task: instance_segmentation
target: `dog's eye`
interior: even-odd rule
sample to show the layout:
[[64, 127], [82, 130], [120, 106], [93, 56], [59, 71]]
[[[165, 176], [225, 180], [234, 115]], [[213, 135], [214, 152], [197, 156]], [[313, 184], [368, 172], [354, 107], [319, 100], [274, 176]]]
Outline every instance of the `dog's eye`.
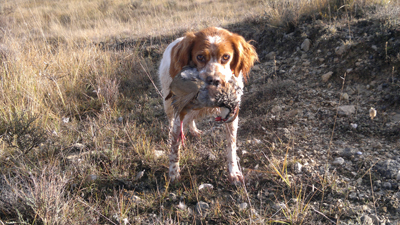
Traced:
[[202, 55], [197, 55], [197, 60], [201, 62], [204, 62], [205, 61], [205, 57]]
[[222, 60], [225, 61], [229, 60], [230, 59], [230, 55], [226, 54], [222, 56]]

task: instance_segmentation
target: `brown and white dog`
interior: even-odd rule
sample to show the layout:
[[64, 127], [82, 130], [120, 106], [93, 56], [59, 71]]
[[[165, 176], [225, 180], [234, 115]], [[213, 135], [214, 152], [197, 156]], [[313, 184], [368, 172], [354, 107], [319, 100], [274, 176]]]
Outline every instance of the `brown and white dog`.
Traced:
[[[181, 122], [181, 117], [176, 117], [172, 105], [171, 99], [165, 97], [170, 94], [170, 87], [174, 77], [179, 74], [183, 67], [189, 65], [198, 69], [200, 79], [208, 84], [218, 87], [222, 84], [234, 81], [243, 90], [243, 79], [246, 79], [249, 74], [251, 68], [258, 59], [258, 57], [254, 47], [241, 36], [230, 32], [223, 28], [210, 27], [196, 33], [190, 32], [186, 33], [185, 36], [177, 39], [168, 46], [163, 55], [159, 70], [159, 77], [164, 97], [164, 108], [169, 120], [170, 126], [170, 137], [171, 151], [169, 157], [170, 162], [169, 169], [169, 176], [172, 181], [180, 178], [179, 158], [180, 154], [179, 150], [180, 146], [181, 134], [181, 126], [189, 128], [192, 135], [200, 135], [200, 131], [196, 128], [195, 119], [208, 115], [216, 114], [220, 113], [220, 107], [210, 108], [204, 108], [197, 110], [192, 110], [185, 114]], [[227, 152], [227, 156], [229, 175], [229, 180], [233, 183], [243, 182], [243, 176], [238, 167], [236, 152], [236, 141], [238, 125], [238, 117], [235, 117], [231, 123], [226, 123]], [[239, 103], [242, 92], [236, 94]]]

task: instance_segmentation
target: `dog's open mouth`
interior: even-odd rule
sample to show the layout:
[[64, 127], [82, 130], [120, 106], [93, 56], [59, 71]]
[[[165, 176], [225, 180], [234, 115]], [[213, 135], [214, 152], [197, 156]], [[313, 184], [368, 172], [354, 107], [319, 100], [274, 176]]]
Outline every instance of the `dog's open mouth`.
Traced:
[[239, 109], [239, 105], [235, 105], [237, 106], [232, 109], [230, 109], [225, 107], [221, 107], [221, 113], [217, 118], [216, 116], [215, 121], [220, 122], [229, 123], [235, 120], [238, 115]]

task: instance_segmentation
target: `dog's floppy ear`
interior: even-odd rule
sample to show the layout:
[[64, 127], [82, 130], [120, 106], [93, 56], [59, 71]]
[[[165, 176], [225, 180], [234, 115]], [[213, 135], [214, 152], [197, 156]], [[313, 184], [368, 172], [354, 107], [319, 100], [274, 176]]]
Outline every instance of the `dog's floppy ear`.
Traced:
[[171, 55], [171, 61], [170, 68], [169, 72], [171, 77], [173, 78], [181, 71], [184, 66], [188, 65], [191, 59], [191, 53], [194, 43], [195, 34], [191, 32], [187, 32], [189, 33], [186, 33], [184, 38], [176, 45], [172, 48]]
[[252, 66], [253, 66], [256, 61], [258, 61], [258, 56], [255, 49], [253, 45], [250, 44], [250, 42], [246, 42], [244, 38], [242, 36], [235, 34], [234, 33], [231, 37], [231, 42], [233, 43], [234, 51], [234, 58], [232, 61], [230, 66], [234, 73], [236, 77], [238, 77], [241, 71], [245, 80], [246, 81]]

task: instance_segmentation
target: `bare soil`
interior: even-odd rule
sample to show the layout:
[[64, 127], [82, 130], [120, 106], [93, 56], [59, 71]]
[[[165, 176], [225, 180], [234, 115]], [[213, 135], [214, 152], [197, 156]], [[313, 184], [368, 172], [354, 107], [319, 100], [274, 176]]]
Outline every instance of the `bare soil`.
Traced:
[[[257, 165], [256, 160], [264, 157], [256, 152], [261, 146], [291, 143], [287, 153], [271, 153], [283, 161], [286, 155], [292, 160], [292, 167], [289, 171], [298, 182], [308, 182], [304, 191], [309, 191], [309, 186], [323, 188], [321, 177], [334, 176], [332, 186], [327, 192], [313, 195], [310, 199], [310, 206], [322, 211], [333, 221], [341, 221], [347, 224], [357, 223], [364, 224], [372, 218], [373, 224], [385, 223], [396, 224], [399, 219], [399, 177], [400, 115], [399, 105], [400, 101], [400, 26], [384, 18], [372, 18], [344, 19], [334, 22], [316, 19], [319, 15], [310, 19], [305, 18], [296, 28], [277, 29], [266, 27], [260, 29], [260, 24], [253, 25], [253, 30], [246, 32], [255, 42], [262, 61], [253, 70], [241, 108], [241, 117], [239, 138], [242, 143], [240, 150], [249, 152], [241, 155], [242, 167], [251, 168]], [[273, 180], [257, 181], [269, 192], [277, 192], [278, 188]], [[300, 47], [306, 38], [310, 40], [311, 47], [306, 51]], [[354, 112], [342, 112], [341, 106], [354, 106]], [[371, 106], [377, 110], [377, 116], [372, 119], [369, 112]], [[332, 72], [331, 77], [326, 81], [322, 80], [322, 75]], [[298, 172], [293, 166], [297, 163], [303, 166]], [[255, 169], [251, 174], [258, 176]], [[253, 178], [248, 178], [250, 184]]]
[[[227, 28], [242, 35], [247, 39], [253, 39], [261, 60], [253, 69], [245, 90], [240, 112], [238, 152], [245, 176], [248, 196], [257, 216], [270, 219], [257, 222], [278, 221], [311, 224], [341, 223], [346, 224], [398, 224], [400, 208], [399, 191], [400, 147], [400, 25], [394, 21], [386, 18], [363, 15], [356, 18], [344, 17], [331, 22], [317, 15], [303, 18], [297, 25], [275, 28], [268, 26], [266, 21], [259, 19], [232, 25]], [[177, 195], [181, 200], [168, 200], [168, 206], [177, 208], [178, 202], [183, 202], [194, 210], [199, 200], [215, 205], [221, 203], [223, 210], [233, 210], [233, 216], [240, 212], [238, 205], [249, 201], [227, 183], [224, 158], [223, 127], [211, 118], [198, 122], [204, 133], [201, 139], [189, 139], [189, 149], [195, 150], [194, 159], [184, 162], [181, 184], [171, 190], [178, 193], [181, 187], [194, 185], [192, 180], [212, 184], [215, 191], [200, 194], [197, 199], [189, 199], [183, 192]], [[184, 33], [172, 36], [140, 40], [144, 43], [151, 42], [150, 46], [144, 45], [143, 57], [151, 57], [154, 63], [158, 63], [167, 44]], [[209, 215], [200, 220], [212, 223], [223, 223], [232, 220], [224, 216], [218, 218]], [[157, 188], [145, 182], [131, 189], [142, 191]], [[138, 44], [124, 42], [108, 46], [117, 50]], [[306, 52], [301, 46], [305, 39], [309, 39], [311, 44]], [[378, 113], [372, 120], [369, 111], [373, 107]], [[290, 184], [270, 165], [275, 164]], [[355, 109], [350, 112], [340, 110], [343, 105]], [[157, 97], [153, 88], [149, 85], [150, 96]], [[329, 79], [323, 80], [322, 75], [332, 73]], [[158, 115], [162, 115], [162, 108], [158, 108]], [[297, 216], [288, 220], [287, 215]], [[166, 120], [163, 115], [159, 120]], [[198, 158], [203, 163], [197, 164]]]
[[[332, 19], [314, 15], [304, 17], [295, 24], [279, 27], [270, 27], [267, 18], [257, 18], [225, 27], [253, 41], [261, 60], [254, 67], [246, 85], [239, 115], [238, 154], [245, 178], [245, 186], [233, 186], [228, 182], [225, 158], [224, 125], [209, 118], [199, 121], [199, 128], [204, 132], [200, 138], [189, 137], [181, 159], [182, 179], [177, 183], [169, 183], [167, 176], [168, 172], [167, 120], [162, 108], [162, 100], [143, 70], [135, 72], [139, 78], [128, 77], [125, 72], [118, 72], [120, 100], [118, 106], [123, 115], [107, 114], [102, 104], [90, 110], [82, 109], [86, 114], [70, 115], [72, 122], [60, 123], [60, 135], [71, 136], [65, 143], [55, 134], [31, 153], [34, 159], [17, 164], [7, 158], [3, 160], [4, 168], [26, 165], [30, 166], [32, 162], [61, 161], [56, 175], [64, 174], [63, 168], [73, 168], [64, 184], [65, 192], [58, 195], [73, 203], [70, 221], [82, 220], [89, 224], [122, 224], [124, 219], [128, 219], [130, 224], [203, 223], [218, 224], [281, 223], [298, 224], [399, 224], [400, 220], [400, 39], [400, 25], [397, 17], [388, 18], [371, 13]], [[157, 80], [157, 68], [164, 50], [169, 43], [184, 33], [183, 31], [170, 36], [159, 36], [132, 40], [116, 39], [94, 44], [104, 51], [138, 54], [152, 79]], [[10, 181], [13, 176], [6, 174], [0, 182], [3, 192], [1, 218], [7, 221], [17, 221], [21, 212], [23, 220], [35, 224], [37, 215], [29, 201], [13, 197], [15, 193]], [[34, 176], [27, 172], [14, 178], [22, 183]], [[117, 58], [121, 65], [132, 65], [128, 56]], [[211, 184], [214, 188], [198, 190], [199, 185]], [[378, 112], [373, 119], [370, 115], [371, 107]], [[89, 86], [87, 96], [95, 94]], [[49, 208], [39, 202], [39, 209]], [[302, 44], [307, 38], [310, 45]], [[143, 177], [136, 177], [142, 171]]]
[[[384, 224], [398, 224], [400, 205], [399, 178], [397, 174], [400, 170], [400, 72], [400, 26], [385, 18], [363, 16], [356, 18], [344, 18], [331, 22], [320, 19], [317, 16], [303, 19], [296, 27], [272, 28], [259, 21], [249, 21], [242, 24], [235, 24], [229, 29], [253, 40], [260, 57], [260, 62], [254, 68], [247, 84], [241, 107], [239, 137], [238, 141], [240, 162], [245, 171], [247, 188], [252, 204], [263, 210], [263, 215], [273, 215], [283, 209], [279, 208], [279, 202], [289, 208], [300, 205], [292, 201], [304, 201], [302, 207], [306, 207], [313, 216], [301, 216], [295, 223], [322, 224], [339, 222], [345, 224]], [[215, 171], [223, 161], [217, 160], [217, 165], [209, 161], [209, 154], [215, 154], [224, 157], [223, 150], [197, 142], [194, 147], [204, 153], [206, 174], [201, 173], [201, 168], [184, 168], [182, 174], [201, 177], [219, 188], [218, 182], [224, 179], [226, 175]], [[211, 142], [215, 136], [223, 136], [222, 128], [208, 120], [200, 123], [202, 129], [208, 131], [203, 138]], [[291, 187], [284, 183], [271, 167], [269, 158], [278, 159], [280, 167], [287, 165]], [[231, 198], [226, 204], [238, 205], [247, 199]], [[311, 44], [307, 52], [300, 46], [307, 37]], [[355, 111], [345, 112], [341, 110], [342, 105], [354, 107]], [[373, 107], [377, 112], [377, 116], [371, 119], [369, 111]], [[333, 73], [327, 81], [322, 80], [322, 76], [329, 72]], [[226, 190], [220, 190], [221, 193], [233, 194]], [[192, 167], [188, 161], [187, 167]]]

